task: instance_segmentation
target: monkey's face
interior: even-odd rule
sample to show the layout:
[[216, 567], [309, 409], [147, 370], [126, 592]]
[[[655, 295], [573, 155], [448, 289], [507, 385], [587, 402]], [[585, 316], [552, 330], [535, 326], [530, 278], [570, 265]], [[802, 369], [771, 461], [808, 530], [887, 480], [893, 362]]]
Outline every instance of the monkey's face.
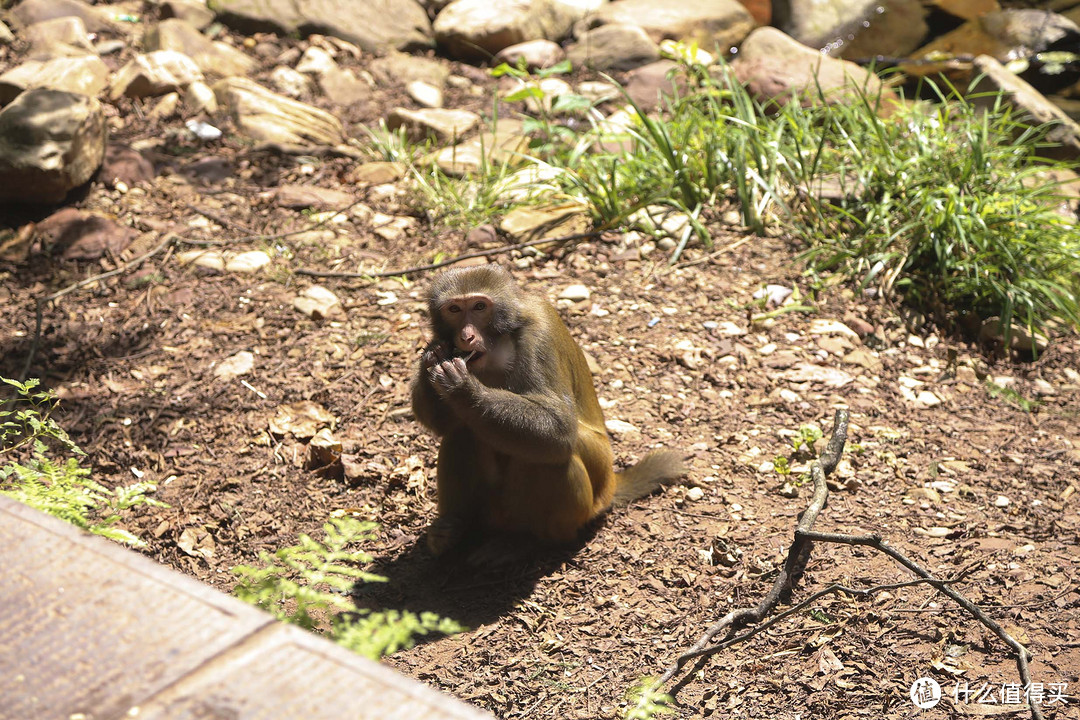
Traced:
[[463, 357], [470, 371], [481, 376], [506, 370], [513, 359], [513, 340], [494, 331], [495, 302], [491, 296], [481, 293], [470, 293], [452, 297], [443, 303], [439, 310], [441, 319], [452, 335], [447, 339], [451, 342], [453, 356]]
[[454, 354], [470, 356], [466, 363], [475, 363], [481, 360], [482, 356], [492, 349], [491, 329], [494, 312], [494, 303], [488, 295], [476, 293], [451, 297], [440, 307], [440, 314], [443, 321], [450, 329], [452, 334], [450, 340], [453, 346]]

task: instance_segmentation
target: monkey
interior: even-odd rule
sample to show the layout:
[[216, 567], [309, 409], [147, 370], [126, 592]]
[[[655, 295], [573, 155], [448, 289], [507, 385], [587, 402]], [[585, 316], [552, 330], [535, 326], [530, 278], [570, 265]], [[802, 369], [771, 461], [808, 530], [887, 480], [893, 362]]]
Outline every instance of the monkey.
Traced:
[[613, 470], [613, 454], [586, 357], [557, 312], [547, 301], [525, 294], [506, 270], [495, 264], [449, 270], [435, 277], [426, 296], [433, 338], [423, 352], [410, 390], [415, 419], [441, 439], [436, 466], [437, 516], [427, 530], [427, 549], [437, 558], [456, 546], [473, 529], [526, 536], [541, 543], [566, 545], [576, 540], [582, 528], [611, 507], [635, 500], [680, 477], [685, 470], [679, 453], [657, 450], [619, 474]]

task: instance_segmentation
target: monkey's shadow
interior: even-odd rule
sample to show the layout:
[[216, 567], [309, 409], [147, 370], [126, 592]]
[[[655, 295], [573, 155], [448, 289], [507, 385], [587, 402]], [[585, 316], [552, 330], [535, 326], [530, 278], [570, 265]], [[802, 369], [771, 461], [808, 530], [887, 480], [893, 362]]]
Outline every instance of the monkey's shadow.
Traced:
[[[539, 580], [561, 568], [589, 543], [606, 522], [606, 516], [584, 527], [578, 540], [571, 545], [541, 546], [513, 537], [498, 538], [499, 548], [505, 550], [504, 556], [488, 563], [477, 561], [475, 540], [458, 551], [439, 558], [432, 557], [422, 539], [392, 558], [376, 559], [370, 571], [387, 577], [387, 582], [365, 583], [354, 588], [352, 596], [358, 607], [379, 611], [398, 610], [416, 613], [431, 612], [457, 621], [469, 628], [476, 628], [502, 617], [533, 592]], [[494, 547], [490, 542], [481, 551]]]

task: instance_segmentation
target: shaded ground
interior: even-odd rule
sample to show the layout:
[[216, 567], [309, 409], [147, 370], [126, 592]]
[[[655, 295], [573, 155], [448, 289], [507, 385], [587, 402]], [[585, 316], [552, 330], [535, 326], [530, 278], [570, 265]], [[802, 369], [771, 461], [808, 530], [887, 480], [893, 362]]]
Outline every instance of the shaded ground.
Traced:
[[[162, 142], [151, 153], [161, 173], [152, 187], [123, 194], [95, 185], [80, 205], [113, 213], [142, 232], [129, 254], [150, 250], [165, 232], [278, 254], [270, 271], [256, 276], [212, 274], [159, 255], [136, 273], [89, 286], [47, 309], [33, 371], [64, 396], [62, 422], [87, 452], [102, 481], [126, 485], [138, 474], [157, 483], [168, 509], [142, 509], [131, 527], [149, 542], [148, 555], [227, 591], [234, 584], [229, 568], [312, 533], [336, 510], [379, 521], [382, 529], [371, 550], [390, 582], [365, 596], [370, 605], [437, 611], [474, 628], [458, 636], [430, 642], [386, 660], [393, 667], [507, 718], [609, 718], [618, 715], [624, 692], [642, 675], [657, 674], [718, 618], [766, 593], [807, 498], [781, 495], [782, 477], [760, 465], [792, 450], [788, 436], [807, 423], [829, 431], [834, 406], [849, 406], [853, 424], [844, 468], [818, 529], [880, 534], [943, 577], [966, 573], [958, 587], [1031, 647], [1036, 680], [1080, 689], [1077, 462], [1080, 458], [1080, 347], [1075, 339], [1056, 343], [1036, 363], [995, 362], [927, 329], [904, 330], [889, 308], [861, 303], [841, 287], [815, 287], [789, 262], [798, 248], [785, 238], [760, 238], [712, 256], [692, 250], [689, 266], [671, 271], [657, 255], [638, 261], [611, 237], [547, 257], [505, 258], [526, 288], [554, 299], [567, 284], [584, 283], [593, 297], [562, 316], [600, 369], [596, 381], [607, 415], [637, 428], [613, 439], [618, 464], [630, 463], [655, 446], [692, 452], [688, 481], [609, 516], [576, 551], [556, 552], [502, 572], [478, 573], [456, 563], [435, 563], [415, 546], [433, 512], [432, 476], [436, 443], [410, 418], [407, 387], [426, 334], [418, 284], [325, 281], [342, 299], [348, 315], [339, 322], [316, 323], [292, 309], [292, 298], [309, 280], [288, 273], [300, 267], [352, 269], [362, 260], [403, 268], [468, 249], [459, 231], [420, 224], [415, 233], [389, 243], [361, 222], [267, 242], [244, 239], [248, 230], [271, 233], [303, 229], [311, 219], [268, 202], [262, 191], [288, 182], [337, 187], [355, 160], [281, 157], [229, 140], [211, 152], [228, 169], [224, 178], [203, 185], [178, 171], [211, 150]], [[933, 675], [951, 694], [956, 677], [973, 688], [1016, 681], [1015, 665], [995, 638], [927, 588], [906, 588], [868, 602], [834, 598], [707, 662], [679, 693], [677, 717], [913, 717], [907, 689], [918, 676]], [[32, 344], [35, 299], [113, 264], [65, 264], [39, 256], [24, 264], [0, 266], [0, 375], [16, 376]], [[335, 434], [363, 465], [363, 477], [353, 482], [306, 471], [303, 443], [267, 433], [276, 406], [301, 400], [318, 402], [337, 418]], [[817, 547], [799, 593], [837, 583], [863, 586], [909, 579], [905, 573], [865, 549]], [[788, 313], [749, 327], [751, 294], [766, 282], [797, 287], [815, 313]], [[852, 315], [876, 326], [875, 340], [810, 334], [810, 322]], [[257, 356], [253, 373], [227, 383], [213, 377], [214, 365], [243, 349]], [[919, 408], [901, 395], [902, 377], [921, 381], [944, 401], [937, 407]], [[163, 129], [127, 113], [116, 137], [131, 142], [156, 137]], [[398, 98], [388, 89], [347, 119], [371, 123]], [[840, 370], [834, 388], [806, 376], [800, 362]], [[1076, 698], [1046, 708], [1048, 717], [1080, 717]], [[368, 204], [395, 213], [409, 203], [368, 193]], [[717, 250], [741, 239], [713, 219]], [[926, 717], [960, 716], [947, 700]], [[1011, 392], [989, 393], [985, 378]], [[726, 336], [727, 321], [747, 332]], [[1025, 411], [1016, 398], [1039, 402]]]

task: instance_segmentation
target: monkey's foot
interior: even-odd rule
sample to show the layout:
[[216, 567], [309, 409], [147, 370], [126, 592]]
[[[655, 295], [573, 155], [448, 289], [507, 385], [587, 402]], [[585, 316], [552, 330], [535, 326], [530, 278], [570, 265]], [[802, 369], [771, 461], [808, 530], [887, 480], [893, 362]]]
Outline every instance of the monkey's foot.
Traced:
[[464, 524], [458, 519], [439, 516], [428, 526], [426, 537], [426, 543], [429, 550], [436, 557], [443, 555], [460, 543], [464, 536], [465, 532]]
[[467, 554], [466, 563], [474, 568], [498, 571], [526, 564], [533, 558], [540, 545], [536, 541], [526, 537], [514, 535], [498, 534], [486, 539], [477, 547]]

